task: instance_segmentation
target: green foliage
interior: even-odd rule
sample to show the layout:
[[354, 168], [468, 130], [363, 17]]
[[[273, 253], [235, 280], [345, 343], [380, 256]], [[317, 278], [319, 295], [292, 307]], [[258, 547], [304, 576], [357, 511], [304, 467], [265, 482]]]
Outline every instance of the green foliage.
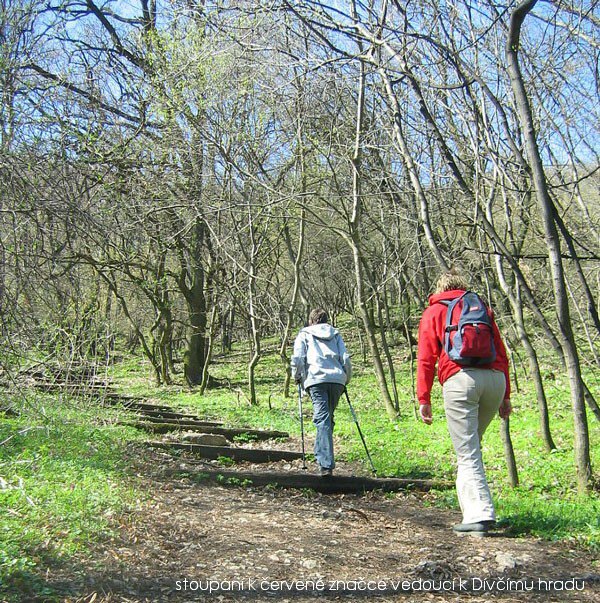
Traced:
[[248, 479], [243, 479], [235, 477], [227, 477], [223, 475], [219, 474], [216, 478], [217, 482], [223, 485], [235, 486], [242, 487], [247, 487], [252, 485], [252, 480]]
[[254, 442], [258, 439], [256, 435], [247, 433], [243, 433], [233, 437], [233, 441], [237, 443], [243, 443]]
[[19, 591], [20, 596], [50, 594], [40, 579], [36, 568], [61, 563], [76, 553], [84, 552], [90, 541], [109, 534], [116, 515], [122, 512], [136, 500], [133, 490], [126, 482], [125, 472], [127, 465], [126, 441], [136, 439], [135, 430], [113, 425], [105, 425], [107, 412], [103, 410], [92, 411], [56, 404], [50, 396], [44, 399], [44, 415], [1, 420], [0, 428], [0, 474], [2, 478], [0, 493], [0, 593], [8, 595]]
[[229, 457], [225, 456], [219, 456], [217, 459], [218, 464], [225, 467], [233, 466], [235, 464], [235, 460]]

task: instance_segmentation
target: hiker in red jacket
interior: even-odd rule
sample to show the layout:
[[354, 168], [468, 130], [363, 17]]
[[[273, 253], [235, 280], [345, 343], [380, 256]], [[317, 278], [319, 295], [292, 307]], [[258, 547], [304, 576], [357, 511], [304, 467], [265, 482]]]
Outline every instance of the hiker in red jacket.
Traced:
[[[453, 527], [454, 532], [484, 535], [495, 523], [495, 512], [483, 465], [480, 443], [483, 434], [497, 412], [503, 418], [507, 418], [511, 412], [508, 361], [505, 348], [491, 311], [485, 306], [484, 316], [491, 322], [490, 338], [495, 359], [485, 364], [469, 366], [450, 359], [446, 337], [447, 332], [457, 331], [456, 325], [451, 327], [447, 324], [448, 305], [453, 300], [463, 295], [468, 288], [465, 278], [452, 271], [442, 275], [436, 285], [435, 293], [429, 297], [429, 305], [423, 313], [419, 326], [417, 363], [417, 393], [421, 418], [427, 424], [433, 423], [430, 396], [435, 374], [436, 361], [438, 378], [442, 386], [445, 412], [449, 431], [457, 457], [457, 475], [456, 484], [458, 499], [463, 515], [463, 522]], [[461, 310], [457, 308], [452, 314], [452, 323]]]

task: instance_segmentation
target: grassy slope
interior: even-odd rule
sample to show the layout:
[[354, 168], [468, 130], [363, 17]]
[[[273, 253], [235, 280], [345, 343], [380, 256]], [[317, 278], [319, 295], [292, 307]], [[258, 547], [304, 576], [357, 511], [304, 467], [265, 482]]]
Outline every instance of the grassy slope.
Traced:
[[46, 594], [46, 589], [34, 570], [62, 563], [76, 553], [84, 553], [91, 542], [110, 532], [116, 515], [135, 503], [136, 494], [126, 478], [127, 460], [126, 448], [128, 440], [138, 438], [136, 430], [114, 426], [111, 413], [102, 409], [95, 410], [62, 398], [32, 394], [27, 399], [28, 415], [0, 421], [0, 461], [0, 594], [12, 595], [14, 600], [25, 600], [20, 597]]
[[[498, 419], [492, 423], [483, 441], [484, 458], [499, 517], [508, 520], [517, 534], [529, 533], [551, 539], [575, 540], [596, 550], [600, 549], [600, 497], [597, 491], [586, 497], [579, 497], [575, 491], [572, 418], [567, 379], [554, 369], [545, 371], [551, 417], [551, 428], [558, 450], [551, 454], [546, 453], [541, 442], [537, 409], [532, 384], [521, 374], [518, 389], [513, 396], [514, 413], [511, 419], [511, 432], [517, 460], [521, 485], [515, 489], [509, 488]], [[415, 420], [410, 373], [407, 365], [397, 359], [397, 377], [402, 417], [394, 424], [387, 418], [370, 365], [363, 362], [354, 354], [355, 374], [349, 391], [371, 454], [380, 475], [454, 479], [454, 457], [444, 418], [440, 386], [436, 384], [433, 395], [434, 424], [429, 427]], [[259, 405], [253, 409], [236, 389], [247, 390], [245, 383], [245, 355], [238, 353], [235, 357], [218, 361], [212, 372], [215, 377], [228, 380], [228, 387], [214, 389], [201, 396], [185, 393], [162, 392], [161, 397], [193, 409], [208, 417], [221, 417], [233, 424], [250, 424], [267, 428], [286, 429], [299, 434], [296, 397], [285, 399], [282, 394], [281, 363], [273, 351], [262, 359], [258, 369], [259, 389]], [[365, 454], [347, 405], [342, 398], [336, 417], [336, 433], [340, 441], [338, 453], [351, 460], [363, 460], [368, 473]], [[600, 423], [591, 416], [589, 422], [593, 466], [597, 474], [600, 469]], [[456, 495], [452, 492], [439, 492], [433, 503], [457, 507]], [[600, 379], [591, 373], [586, 381], [600, 399]], [[305, 420], [305, 429], [313, 429], [311, 422]]]
[[[59, 398], [34, 394], [26, 400], [29, 413], [20, 418], [0, 420], [0, 443], [0, 461], [0, 590], [40, 593], [44, 589], [32, 571], [67, 560], [72, 554], [85, 552], [89, 543], [107, 534], [115, 523], [115, 516], [133, 506], [140, 497], [128, 472], [127, 441], [143, 438], [136, 430], [117, 426], [115, 412]], [[547, 371], [553, 434], [560, 451], [547, 455], [540, 442], [537, 414], [530, 383], [521, 377], [521, 391], [512, 397], [516, 408], [511, 424], [521, 481], [519, 489], [508, 488], [498, 421], [492, 424], [484, 441], [484, 457], [500, 517], [509, 520], [517, 533], [531, 533], [551, 539], [573, 539], [597, 552], [600, 547], [600, 497], [597, 492], [582, 498], [574, 493], [573, 436], [567, 380], [557, 372]], [[396, 360], [402, 417], [394, 424], [386, 417], [370, 366], [354, 354], [355, 376], [349, 390], [371, 453], [380, 475], [423, 476], [453, 479], [454, 459], [443, 416], [439, 385], [434, 392], [435, 425], [428, 427], [414, 419], [410, 373], [400, 357]], [[138, 359], [115, 366], [113, 378], [127, 393], [140, 393], [169, 404], [190, 408], [207, 417], [220, 417], [232, 424], [284, 429], [299, 434], [296, 397], [285, 399], [281, 391], [281, 364], [275, 352], [266, 355], [259, 366], [259, 406], [251, 407], [237, 389], [245, 390], [245, 353], [218, 360], [213, 369], [214, 377], [228, 380], [228, 386], [213, 389], [202, 397], [178, 385], [158, 390], [153, 387], [150, 368]], [[339, 439], [338, 454], [350, 460], [365, 460], [364, 452], [344, 399], [336, 415], [336, 433]], [[600, 468], [600, 424], [591, 418], [590, 427], [594, 468]], [[430, 504], [457, 506], [454, 492], [439, 492]], [[587, 380], [600, 398], [599, 382], [589, 375]], [[19, 429], [36, 428], [18, 435]], [[312, 431], [310, 420], [304, 426]]]

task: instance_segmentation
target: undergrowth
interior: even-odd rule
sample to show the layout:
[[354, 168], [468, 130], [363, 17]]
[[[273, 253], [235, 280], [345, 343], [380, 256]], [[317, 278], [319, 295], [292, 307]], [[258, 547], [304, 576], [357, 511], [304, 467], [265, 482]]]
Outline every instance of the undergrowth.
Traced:
[[53, 396], [32, 394], [27, 400], [27, 413], [17, 417], [0, 417], [0, 593], [5, 601], [43, 600], [54, 600], [53, 595], [40, 576], [40, 568], [59, 568], [77, 553], [85, 554], [91, 543], [112, 533], [118, 515], [136, 503], [136, 493], [127, 480], [127, 442], [137, 438], [136, 431], [115, 425], [106, 409], [88, 407]]

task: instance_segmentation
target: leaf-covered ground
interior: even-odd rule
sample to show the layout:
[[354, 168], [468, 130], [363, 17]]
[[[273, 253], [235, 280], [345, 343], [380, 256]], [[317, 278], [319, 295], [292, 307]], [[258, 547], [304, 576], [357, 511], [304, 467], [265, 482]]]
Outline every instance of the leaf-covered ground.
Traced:
[[[164, 469], [193, 467], [184, 459], [173, 459], [162, 452], [143, 452], [136, 470], [147, 497], [139, 511], [124, 518], [117, 536], [88, 551], [78, 562], [47, 573], [48, 584], [64, 593], [63, 601], [89, 603], [187, 601], [303, 601], [319, 597], [335, 600], [374, 598], [379, 601], [508, 601], [594, 602], [600, 597], [600, 571], [597, 560], [580, 548], [528, 538], [513, 538], [506, 530], [484, 539], [454, 535], [450, 527], [461, 519], [457, 512], [428, 506], [427, 494], [318, 495], [310, 492], [225, 486], [165, 477]], [[352, 472], [354, 468], [346, 464], [339, 471]]]

